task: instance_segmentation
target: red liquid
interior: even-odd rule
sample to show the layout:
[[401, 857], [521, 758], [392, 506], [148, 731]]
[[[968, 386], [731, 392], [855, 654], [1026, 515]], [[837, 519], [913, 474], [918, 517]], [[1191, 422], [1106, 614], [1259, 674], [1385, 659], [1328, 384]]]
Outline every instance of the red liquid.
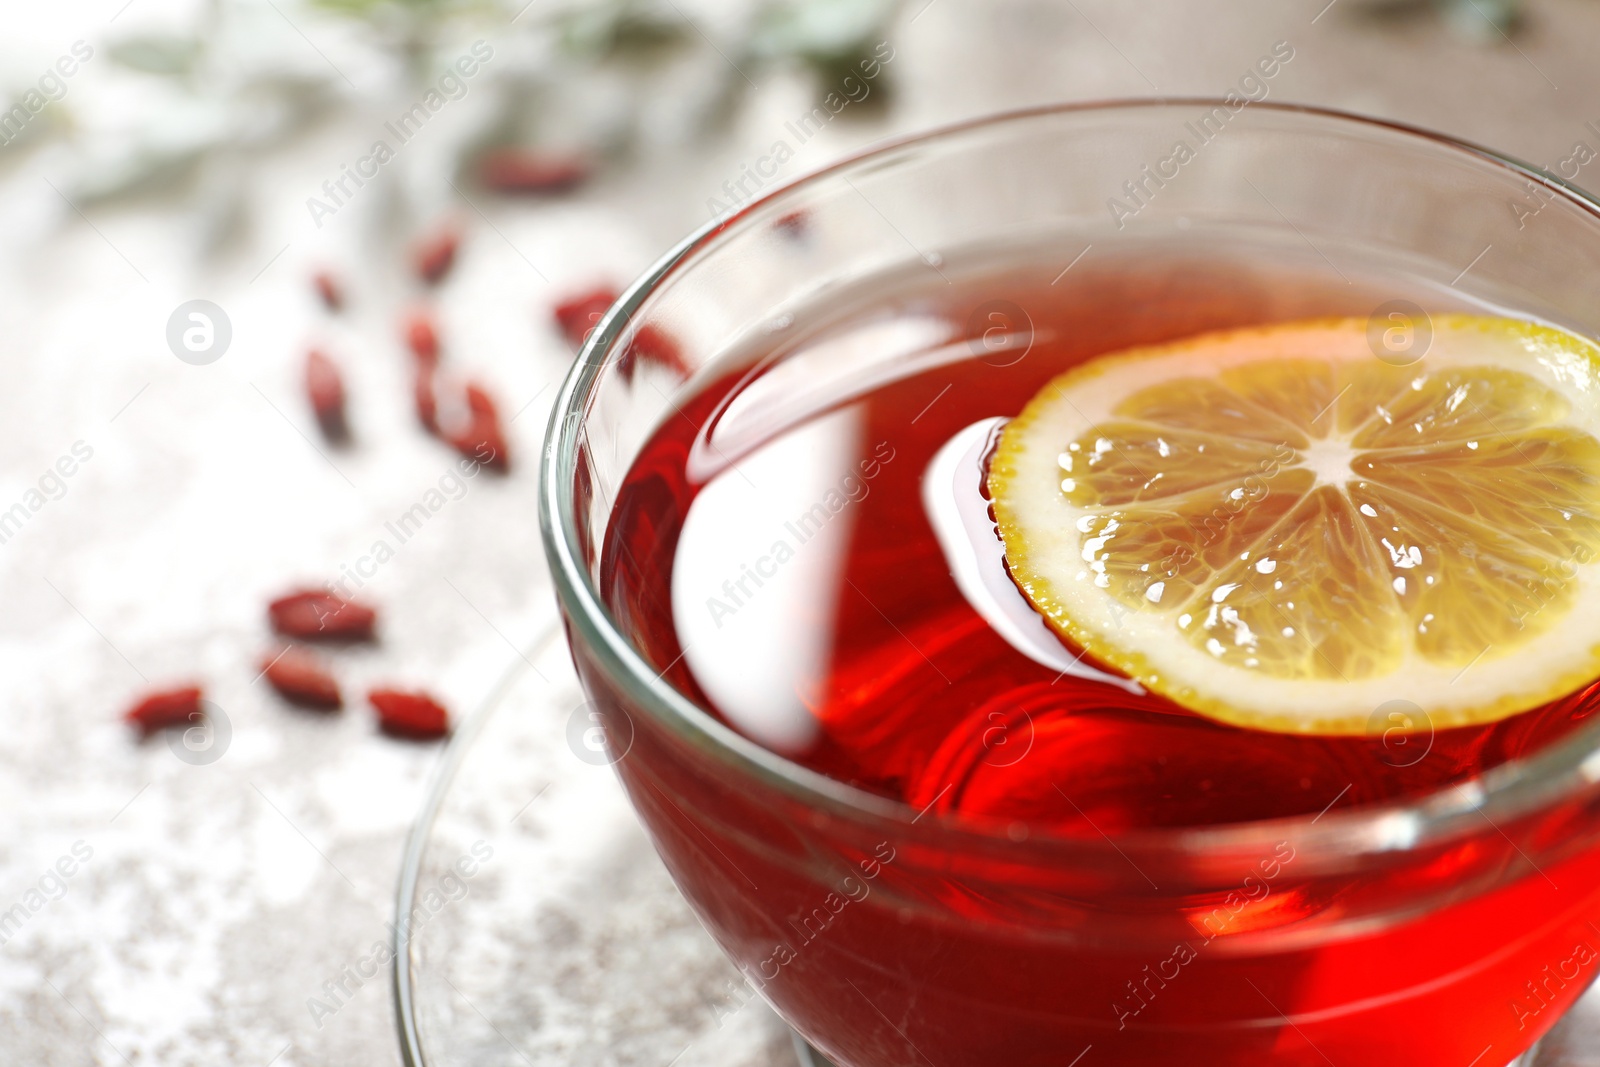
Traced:
[[[830, 487], [852, 473], [862, 495], [827, 520], [852, 524], [841, 558], [812, 572], [837, 585], [831, 617], [782, 619], [766, 637], [773, 652], [790, 643], [798, 627], [827, 636], [826, 654], [810, 671], [786, 676], [821, 726], [813, 744], [783, 754], [842, 781], [925, 808], [1065, 829], [1199, 826], [1306, 814], [1423, 794], [1466, 779], [1559, 738], [1595, 709], [1588, 689], [1503, 722], [1409, 738], [1306, 738], [1243, 730], [1195, 716], [1169, 701], [1040, 666], [1007, 643], [961, 595], [929, 522], [921, 484], [934, 454], [957, 430], [988, 417], [1015, 414], [1049, 378], [1116, 342], [1086, 339], [1085, 325], [1107, 336], [1139, 324], [1118, 321], [1127, 312], [1108, 304], [1119, 319], [1087, 324], [1072, 304], [1035, 314], [1038, 339], [1027, 355], [976, 356], [882, 385], [851, 401], [861, 423], [857, 453], [819, 480]], [[695, 442], [747, 377], [741, 370], [707, 386], [645, 445], [618, 497], [606, 569], [610, 603], [630, 635], [672, 683], [703, 706], [719, 710], [693, 669], [715, 654], [688, 650], [674, 625], [671, 579], [682, 525], [699, 490], [687, 472]], [[803, 516], [810, 498], [802, 495], [736, 546], [687, 610], [717, 613], [722, 628], [746, 625], [765, 593], [754, 565], [780, 570], [771, 546], [780, 539], [799, 556], [817, 549], [800, 538], [812, 528], [776, 519]], [[1185, 315], [1153, 332], [1179, 336], [1231, 318], [1230, 309], [1189, 296]], [[1070, 340], [1043, 337], [1051, 319], [1071, 319]], [[720, 479], [741, 479], [748, 458], [731, 457]], [[953, 328], [963, 328], [960, 305], [951, 312]]]
[[[1043, 831], [1096, 840], [1146, 828], [1197, 827], [1306, 815], [1420, 796], [1469, 779], [1566, 736], [1596, 709], [1596, 685], [1497, 724], [1405, 738], [1305, 738], [1242, 730], [1198, 717], [1164, 699], [1044, 666], [1011, 647], [962, 596], [928, 518], [922, 483], [932, 457], [959, 430], [987, 417], [1014, 415], [1051, 376], [1098, 353], [1225, 326], [1367, 310], [1379, 302], [1343, 289], [1210, 267], [1084, 279], [1059, 291], [1009, 282], [997, 290], [1031, 317], [1035, 340], [1027, 353], [986, 351], [869, 388], [815, 415], [848, 409], [857, 445], [847, 462], [809, 480], [847, 488], [825, 563], [801, 564], [808, 528], [757, 523], [745, 545], [723, 551], [726, 587], [673, 588], [686, 519], [702, 491], [694, 470], [732, 395], [757, 380], [744, 367], [705, 385], [649, 438], [617, 496], [601, 563], [602, 590], [621, 628], [679, 690], [736, 726], [755, 720], [708, 692], [731, 692], [714, 642], [738, 629], [745, 657], [732, 669], [783, 680], [815, 725], [782, 754], [841, 781], [923, 809], [980, 820], [1018, 841]], [[732, 796], [710, 799], [648, 757], [618, 766], [675, 874], [715, 934], [789, 1017], [853, 1065], [1069, 1064], [1085, 1047], [1088, 1064], [1261, 1063], [1466, 1067], [1505, 1064], [1550, 1024], [1596, 973], [1600, 858], [1584, 853], [1471, 900], [1471, 888], [1519, 864], [1510, 836], [1485, 823], [1482, 840], [1356, 882], [1300, 877], [1290, 841], [1235, 877], [1235, 890], [1173, 899], [1147, 875], [1149, 899], [1011, 899], [1003, 860], [969, 867], [990, 889], [934, 872], [939, 860], [891, 841], [876, 894], [831, 915], [823, 936], [802, 921], [828, 886], [795, 887], [795, 865], [768, 854], [766, 816]], [[751, 572], [806, 566], [815, 610], [772, 621]], [[876, 318], [934, 316], [970, 337], [973, 295], [884, 298]], [[1356, 936], [1337, 923], [1414, 898], [1433, 914]], [[686, 610], [717, 616], [698, 650], [679, 633]], [[760, 463], [761, 447], [717, 458], [729, 480]], [[864, 873], [873, 856], [843, 836], [831, 845]], [[750, 500], [788, 488], [766, 469]], [[771, 963], [761, 944], [794, 949], [794, 962]], [[814, 654], [795, 657], [794, 639], [802, 630]], [[1073, 934], [1030, 942], [1028, 930]]]

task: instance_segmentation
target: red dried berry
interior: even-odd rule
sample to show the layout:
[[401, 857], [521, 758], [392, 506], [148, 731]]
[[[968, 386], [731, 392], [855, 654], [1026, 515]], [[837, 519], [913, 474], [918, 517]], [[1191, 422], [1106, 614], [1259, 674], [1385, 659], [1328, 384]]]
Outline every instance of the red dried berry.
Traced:
[[412, 253], [413, 266], [420, 279], [429, 285], [438, 285], [449, 272], [455, 261], [461, 238], [458, 230], [452, 225], [447, 225], [424, 237], [414, 245]]
[[418, 309], [408, 314], [403, 324], [403, 332], [406, 343], [420, 365], [431, 366], [437, 363], [441, 349], [438, 332], [433, 316], [430, 311]]
[[498, 422], [498, 415], [496, 406], [486, 390], [476, 383], [469, 382], [465, 387], [465, 394], [469, 412], [476, 418], [489, 418]]
[[391, 735], [414, 739], [432, 739], [446, 736], [450, 731], [450, 717], [448, 711], [434, 699], [423, 693], [380, 688], [369, 691], [368, 700], [377, 712], [380, 728]]
[[321, 351], [312, 348], [307, 354], [305, 380], [308, 397], [324, 436], [331, 442], [341, 443], [349, 439], [349, 430], [345, 412], [345, 391], [341, 375], [336, 364]]
[[439, 431], [437, 400], [435, 389], [435, 374], [432, 368], [424, 366], [418, 369], [414, 386], [414, 399], [415, 409], [420, 423], [429, 433], [437, 435]]
[[313, 284], [319, 296], [328, 310], [336, 313], [342, 310], [344, 306], [344, 297], [343, 288], [334, 276], [329, 271], [322, 271], [313, 276]]
[[349, 642], [373, 640], [377, 613], [371, 608], [323, 590], [303, 590], [275, 599], [269, 604], [269, 616], [273, 630], [285, 636], [305, 640], [341, 641]]
[[190, 686], [151, 693], [123, 714], [124, 720], [139, 729], [142, 737], [166, 728], [189, 725], [203, 718], [201, 687]]
[[619, 369], [625, 380], [631, 380], [636, 364], [641, 362], [666, 368], [680, 378], [687, 379], [692, 372], [677, 342], [662, 330], [652, 324], [646, 324], [635, 332], [619, 360]]
[[592, 290], [581, 293], [557, 305], [552, 311], [557, 323], [574, 350], [580, 349], [606, 312], [619, 297], [617, 291], [609, 287], [599, 287]]
[[502, 431], [497, 424], [482, 420], [474, 420], [467, 430], [449, 435], [447, 440], [462, 456], [479, 462], [487, 469], [499, 474], [509, 473], [510, 464], [509, 449]]
[[263, 658], [262, 673], [277, 692], [290, 702], [304, 707], [329, 710], [342, 708], [342, 698], [337, 682], [320, 658], [305, 649], [288, 646], [275, 656]]
[[446, 434], [446, 439], [462, 456], [476, 460], [492, 471], [505, 474], [509, 469], [510, 456], [495, 404], [487, 392], [474, 382], [464, 387], [469, 417], [467, 424], [463, 429]]
[[502, 194], [539, 194], [566, 191], [585, 181], [592, 173], [592, 164], [587, 157], [577, 154], [564, 154], [513, 148], [503, 148], [486, 152], [479, 160], [479, 178], [486, 188]]

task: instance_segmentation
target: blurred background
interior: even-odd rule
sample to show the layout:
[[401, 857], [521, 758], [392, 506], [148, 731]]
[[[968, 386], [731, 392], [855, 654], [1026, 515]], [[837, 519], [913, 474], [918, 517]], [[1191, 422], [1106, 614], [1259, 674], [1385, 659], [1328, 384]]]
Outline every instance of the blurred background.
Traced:
[[[0, 764], [0, 1062], [22, 1064], [397, 1064], [388, 973], [351, 983], [319, 1013], [318, 992], [387, 937], [402, 843], [441, 747], [382, 735], [361, 695], [373, 684], [426, 690], [459, 716], [474, 707], [550, 622], [552, 604], [536, 534], [535, 466], [550, 407], [592, 303], [629, 281], [692, 229], [775, 186], [878, 139], [1003, 109], [1107, 97], [1226, 94], [1280, 41], [1293, 51], [1266, 94], [1418, 124], [1507, 151], [1585, 185], [1600, 145], [1600, 4], [1592, 0], [1144, 0], [86, 0], [12, 7], [0, 31], [0, 512], [0, 651], [6, 679]], [[277, 651], [264, 606], [284, 591], [333, 584], [378, 607], [380, 640], [332, 656], [348, 707], [338, 715], [290, 709], [261, 674]], [[440, 341], [439, 421], [474, 419], [488, 405], [505, 469], [461, 474], [462, 431], [423, 432], [416, 393], [430, 329]], [[119, 715], [149, 692], [203, 685], [210, 723], [202, 737], [140, 736]], [[341, 380], [345, 433], [305, 378], [309, 350], [322, 352]]]

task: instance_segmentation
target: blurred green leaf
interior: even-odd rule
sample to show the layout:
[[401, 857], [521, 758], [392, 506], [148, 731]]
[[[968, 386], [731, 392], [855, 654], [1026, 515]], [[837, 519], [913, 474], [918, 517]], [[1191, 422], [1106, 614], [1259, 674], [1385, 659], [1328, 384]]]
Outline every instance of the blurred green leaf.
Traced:
[[647, 62], [665, 55], [688, 41], [690, 37], [690, 23], [679, 17], [668, 16], [631, 0], [600, 3], [566, 13], [558, 19], [558, 38], [564, 52], [573, 57], [594, 61], [638, 59]]
[[309, 0], [310, 6], [341, 14], [371, 19], [388, 11], [404, 12], [414, 18], [425, 19], [442, 19], [467, 12], [493, 10], [498, 6], [484, 0]]
[[869, 49], [882, 34], [897, 5], [896, 0], [774, 0], [759, 13], [752, 45], [754, 53], [766, 58], [796, 56], [825, 62], [854, 57]]
[[1479, 43], [1498, 43], [1506, 40], [1519, 29], [1522, 13], [1520, 0], [1439, 0], [1446, 24], [1458, 37]]
[[200, 52], [200, 43], [194, 39], [169, 36], [145, 36], [125, 39], [112, 45], [109, 50], [111, 60], [122, 66], [141, 72], [165, 76], [185, 76], [191, 71]]

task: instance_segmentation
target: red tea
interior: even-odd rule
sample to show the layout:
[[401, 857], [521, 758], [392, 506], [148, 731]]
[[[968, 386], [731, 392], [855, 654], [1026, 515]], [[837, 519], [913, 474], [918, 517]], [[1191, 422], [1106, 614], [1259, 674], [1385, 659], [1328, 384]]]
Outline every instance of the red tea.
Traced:
[[[1600, 692], [1592, 683], [1539, 708], [1487, 725], [1432, 731], [1420, 709], [1376, 707], [1369, 737], [1293, 736], [1226, 726], [1141, 689], [1059, 637], [1052, 651], [1018, 642], [1026, 620], [974, 601], [974, 585], [1008, 583], [997, 553], [965, 561], [957, 530], [983, 527], [984, 424], [1014, 416], [1054, 375], [1103, 353], [1220, 328], [1369, 312], [1398, 296], [1444, 311], [1461, 299], [1378, 276], [1358, 285], [1306, 266], [1267, 272], [1234, 261], [1173, 256], [1081, 262], [1052, 282], [1049, 268], [902, 279], [844, 305], [778, 318], [762, 343], [697, 386], [648, 437], [615, 499], [601, 562], [601, 589], [620, 628], [673, 686], [735, 728], [794, 762], [915, 809], [983, 823], [1019, 842], [1040, 832], [1110, 838], [1151, 828], [1199, 828], [1337, 811], [1422, 796], [1465, 781], [1563, 738], [1594, 712]], [[1146, 916], [1151, 927], [1192, 930], [1149, 958], [1083, 948], [1031, 952], [987, 924], [1001, 915], [978, 894], [956, 894], [973, 927], [958, 933], [899, 918], [905, 966], [924, 975], [914, 989], [871, 970], [851, 947], [899, 936], [895, 920], [852, 906], [800, 966], [746, 973], [792, 1016], [828, 1011], [843, 1057], [878, 1048], [877, 1063], [981, 1064], [1195, 1063], [1371, 1064], [1377, 1048], [1414, 1067], [1506, 1064], [1593, 979], [1600, 935], [1593, 892], [1600, 863], [1588, 856], [1387, 936], [1337, 934], [1244, 958], [1212, 941], [1334, 922], [1339, 901], [1277, 880], [1295, 857], [1289, 842], [1240, 876], [1249, 907], [1217, 928], [1171, 904]], [[1396, 874], [1391, 893], [1440, 893], [1463, 867]], [[699, 869], [673, 871], [690, 885], [727, 877], [728, 842]], [[743, 937], [732, 909], [705, 919], [726, 945]], [[849, 971], [876, 1014], [829, 977]], [[1536, 937], [1525, 932], [1528, 908], [1553, 917]], [[908, 1042], [885, 1048], [883, 1018]]]
[[[1560, 737], [1595, 708], [1590, 688], [1494, 725], [1430, 731], [1418, 710], [1385, 710], [1370, 737], [1299, 737], [1234, 728], [1200, 717], [1156, 695], [1030, 659], [980, 614], [952, 578], [953, 561], [934, 530], [928, 483], [936, 455], [965, 427], [1016, 413], [1049, 378], [1099, 352], [1221, 327], [1377, 305], [1311, 279], [1265, 291], [1253, 277], [1220, 277], [1212, 270], [1168, 268], [1155, 286], [1101, 278], [1053, 289], [1010, 279], [955, 298], [942, 293], [903, 298], [824, 338], [801, 338], [709, 384], [678, 407], [643, 449], [617, 499], [605, 567], [610, 603], [626, 630], [680, 690], [785, 756], [853, 785], [933, 810], [1061, 828], [1095, 826], [1104, 831], [1206, 825], [1307, 814], [1418, 795], [1470, 778]], [[916, 343], [920, 334], [937, 338], [932, 366], [822, 400], [823, 408], [796, 416], [771, 407], [806, 387], [783, 364], [789, 351]], [[724, 441], [728, 416], [786, 424], [773, 439]], [[981, 468], [973, 462], [955, 473], [979, 501]], [[1062, 660], [1094, 667], [1093, 657], [1064, 643]], [[908, 347], [903, 362], [913, 368], [931, 353]], [[752, 418], [736, 406], [759, 389]]]

